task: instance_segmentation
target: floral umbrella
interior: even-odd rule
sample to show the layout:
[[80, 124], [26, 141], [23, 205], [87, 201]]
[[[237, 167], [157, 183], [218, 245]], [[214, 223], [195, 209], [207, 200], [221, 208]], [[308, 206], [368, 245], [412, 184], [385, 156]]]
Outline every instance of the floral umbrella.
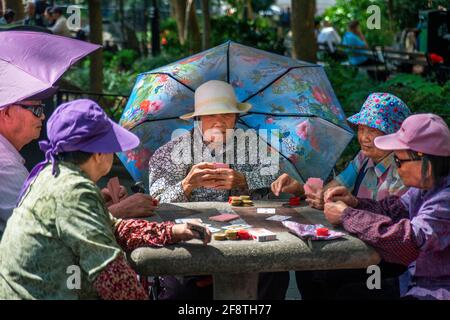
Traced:
[[[337, 160], [354, 135], [347, 123], [345, 115], [321, 66], [296, 60], [231, 42], [227, 42], [216, 47], [157, 69], [139, 75], [120, 121], [121, 125], [129, 129], [140, 137], [141, 143], [137, 149], [117, 154], [135, 180], [147, 182], [148, 161], [152, 154], [161, 146], [171, 140], [173, 131], [180, 128], [189, 129], [193, 128], [193, 121], [180, 120], [179, 116], [193, 111], [195, 89], [203, 83], [210, 80], [219, 80], [226, 81], [232, 85], [239, 101], [251, 103], [253, 107], [248, 113], [241, 116], [239, 120], [239, 128], [268, 129], [280, 142], [278, 149], [268, 144], [268, 150], [281, 153], [280, 169], [303, 181], [310, 177], [319, 177], [324, 179], [329, 175]], [[265, 140], [270, 142], [273, 137], [269, 136]]]

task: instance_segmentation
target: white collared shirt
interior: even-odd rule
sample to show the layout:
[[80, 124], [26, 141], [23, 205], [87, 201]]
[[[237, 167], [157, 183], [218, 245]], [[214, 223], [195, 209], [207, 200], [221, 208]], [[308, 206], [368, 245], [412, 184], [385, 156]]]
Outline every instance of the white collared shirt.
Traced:
[[29, 173], [24, 165], [25, 161], [19, 153], [9, 141], [5, 137], [0, 134], [0, 234], [5, 230], [6, 223], [16, 206], [21, 187], [27, 178]]

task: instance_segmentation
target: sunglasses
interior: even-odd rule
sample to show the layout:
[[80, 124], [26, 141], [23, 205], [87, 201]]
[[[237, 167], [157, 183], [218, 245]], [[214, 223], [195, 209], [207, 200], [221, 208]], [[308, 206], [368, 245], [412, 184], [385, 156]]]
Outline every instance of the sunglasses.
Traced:
[[400, 168], [403, 163], [408, 162], [416, 161], [420, 161], [422, 159], [419, 155], [417, 158], [411, 159], [399, 159], [395, 154], [394, 157], [394, 161], [398, 169], [399, 168]]
[[32, 112], [34, 116], [40, 118], [44, 112], [45, 104], [29, 105], [15, 103], [15, 105], [17, 105], [23, 108]]

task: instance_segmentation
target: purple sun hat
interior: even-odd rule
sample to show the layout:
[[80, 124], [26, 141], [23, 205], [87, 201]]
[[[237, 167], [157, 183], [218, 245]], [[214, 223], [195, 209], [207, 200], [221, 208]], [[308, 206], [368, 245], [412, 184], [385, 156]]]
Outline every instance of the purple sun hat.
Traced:
[[417, 114], [409, 117], [404, 121], [399, 131], [393, 134], [375, 138], [374, 142], [376, 147], [382, 150], [411, 150], [431, 155], [446, 157], [450, 157], [450, 129], [442, 118], [433, 114]]
[[131, 150], [137, 147], [140, 142], [139, 138], [131, 132], [112, 121], [97, 103], [88, 99], [79, 99], [60, 105], [50, 117], [47, 124], [47, 134], [49, 141], [39, 141], [40, 148], [45, 154], [45, 160], [34, 167], [22, 188], [19, 199], [37, 174], [44, 168], [47, 163], [52, 163], [52, 174], [57, 176], [57, 155], [64, 152], [82, 151], [93, 153], [112, 153]]
[[347, 119], [352, 125], [363, 125], [380, 130], [386, 134], [390, 134], [399, 130], [403, 121], [412, 114], [406, 104], [400, 99], [394, 95], [387, 93], [371, 93], [364, 103], [359, 113], [352, 116]]
[[78, 151], [104, 153], [111, 153], [131, 150], [139, 145], [139, 138], [111, 120], [97, 103], [88, 99], [79, 99], [60, 105], [49, 119], [47, 125], [47, 133], [49, 141], [40, 142], [40, 145], [49, 150], [42, 150], [46, 152], [51, 149], [55, 155], [62, 152]]

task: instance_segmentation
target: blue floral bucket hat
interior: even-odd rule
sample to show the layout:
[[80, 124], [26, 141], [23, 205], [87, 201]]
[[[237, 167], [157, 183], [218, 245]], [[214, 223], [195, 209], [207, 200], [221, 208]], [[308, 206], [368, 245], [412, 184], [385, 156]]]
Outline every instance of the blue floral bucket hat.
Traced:
[[404, 102], [394, 95], [387, 93], [371, 93], [364, 103], [359, 113], [352, 116], [347, 119], [352, 125], [363, 125], [380, 130], [386, 134], [392, 134], [399, 130], [403, 121], [412, 114], [410, 110]]

